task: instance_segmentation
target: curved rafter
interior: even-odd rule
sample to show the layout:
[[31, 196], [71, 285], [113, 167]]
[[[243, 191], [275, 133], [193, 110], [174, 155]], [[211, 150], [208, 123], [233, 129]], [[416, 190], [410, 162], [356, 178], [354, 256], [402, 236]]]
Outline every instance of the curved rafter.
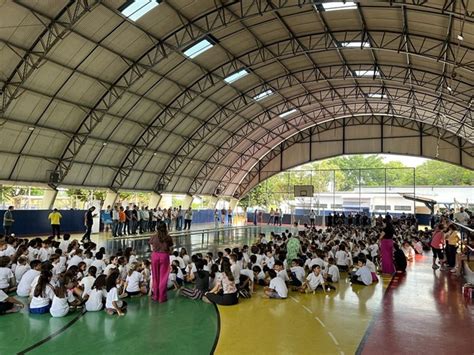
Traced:
[[[309, 127], [318, 130], [322, 120], [342, 120], [342, 125], [367, 122], [362, 117], [386, 117], [380, 122], [397, 126], [418, 127], [423, 136], [429, 124], [433, 136], [443, 139], [457, 138], [460, 155], [471, 156], [474, 123], [472, 113], [474, 63], [472, 42], [469, 36], [474, 24], [474, 14], [463, 1], [430, 2], [414, 0], [399, 2], [358, 1], [357, 9], [340, 13], [351, 20], [346, 26], [338, 24], [334, 15], [316, 10], [313, 0], [253, 0], [210, 2], [201, 7], [194, 4], [181, 8], [165, 0], [156, 11], [166, 13], [173, 19], [164, 34], [149, 24], [151, 17], [135, 22], [125, 19], [110, 2], [80, 0], [68, 2], [69, 14], [74, 16], [81, 12], [80, 4], [106, 12], [112, 20], [108, 35], [85, 35], [78, 29], [60, 23], [57, 27], [73, 34], [93, 49], [99, 59], [122, 59], [127, 66], [117, 77], [105, 80], [94, 77], [87, 65], [67, 68], [56, 52], [45, 51], [35, 70], [48, 61], [71, 72], [50, 94], [34, 81], [17, 83], [17, 93], [30, 91], [50, 102], [26, 119], [20, 105], [10, 105], [17, 98], [8, 94], [2, 97], [2, 125], [20, 133], [24, 144], [14, 151], [16, 163], [7, 167], [11, 178], [22, 179], [29, 156], [36, 161], [43, 156], [41, 149], [30, 147], [54, 131], [49, 128], [55, 104], [61, 102], [71, 105], [74, 116], [84, 115], [82, 120], [56, 131], [63, 133], [47, 166], [59, 173], [60, 180], [50, 185], [97, 183], [99, 174], [103, 174], [100, 183], [115, 190], [132, 189], [149, 188], [155, 178], [155, 191], [165, 185], [167, 192], [214, 193], [216, 187], [227, 195], [232, 194], [241, 180], [278, 147], [284, 148], [288, 139]], [[206, 64], [204, 57], [188, 60], [181, 52], [207, 34], [217, 38], [215, 57]], [[95, 89], [97, 97], [88, 96], [89, 104], [79, 104], [69, 87], [76, 73], [86, 81], [98, 82], [105, 90]], [[113, 39], [122, 32], [133, 36], [141, 49], [129, 57], [124, 56]], [[64, 9], [53, 19], [40, 3], [33, 5], [15, 0], [17, 5], [29, 10], [47, 29], [48, 22], [54, 22]], [[251, 71], [248, 82], [227, 85], [222, 79], [244, 66]], [[144, 119], [131, 116], [143, 113], [151, 98], [168, 88], [172, 89]], [[353, 75], [357, 69], [377, 69], [382, 75], [371, 80]], [[270, 87], [276, 95], [270, 100], [257, 103], [251, 98]], [[122, 145], [109, 167], [105, 164], [112, 151], [99, 141]], [[0, 38], [18, 56], [28, 55], [30, 50]], [[339, 43], [357, 41], [370, 43], [369, 48], [342, 48]], [[385, 12], [392, 23], [385, 28], [373, 14]], [[124, 133], [123, 122], [134, 131], [124, 145], [119, 142]], [[296, 109], [294, 116], [283, 118], [278, 116], [290, 109]], [[425, 29], [426, 19], [432, 19], [435, 31]], [[384, 95], [380, 100], [369, 99], [368, 92]], [[5, 87], [13, 88], [15, 83], [10, 78]], [[99, 123], [104, 119], [111, 120], [109, 127]], [[239, 47], [236, 41], [241, 35], [244, 40]], [[466, 40], [456, 35], [464, 30]], [[66, 178], [73, 166], [75, 173]], [[36, 76], [46, 75], [44, 69]], [[471, 166], [470, 157], [464, 165]], [[191, 72], [181, 78], [183, 71]], [[4, 113], [10, 107], [11, 114]]]
[[[368, 125], [383, 126], [384, 125], [397, 127], [401, 122], [403, 127], [414, 132], [412, 138], [420, 140], [420, 148], [422, 148], [422, 140], [428, 137], [440, 138], [459, 152], [459, 159], [464, 153], [474, 159], [474, 144], [461, 139], [452, 134], [430, 125], [422, 123], [418, 124], [414, 120], [399, 118], [396, 121], [393, 117], [387, 116], [363, 116], [358, 118], [351, 118], [348, 120], [339, 119], [333, 120], [309, 127], [304, 130], [293, 135], [270, 151], [265, 154], [262, 158], [247, 171], [243, 179], [234, 183], [238, 184], [233, 194], [240, 198], [244, 196], [256, 185], [264, 179], [258, 179], [259, 174], [270, 162], [292, 146], [305, 141], [311, 144], [317, 143], [317, 141], [309, 138], [315, 134], [319, 135], [329, 131], [350, 126]], [[310, 158], [308, 161], [300, 161], [295, 165], [300, 165], [315, 160]], [[272, 170], [270, 174], [265, 176], [266, 179], [278, 172]], [[382, 140], [380, 153], [384, 153]], [[453, 163], [453, 160], [449, 160], [445, 158], [444, 160]], [[345, 144], [345, 140], [340, 140], [341, 144]], [[412, 155], [418, 155], [414, 151]], [[324, 158], [328, 158], [332, 156], [324, 156]], [[438, 158], [434, 155], [433, 158]], [[457, 163], [462, 164], [462, 161]], [[373, 139], [380, 139], [378, 137]]]
[[90, 0], [72, 0], [67, 3], [49, 23], [45, 23], [43, 17], [37, 16], [38, 20], [42, 23], [45, 28], [43, 30], [30, 47], [21, 57], [21, 59], [14, 70], [3, 84], [0, 90], [2, 96], [0, 104], [0, 115], [4, 115], [11, 103], [21, 95], [22, 91], [21, 86], [40, 66], [51, 49], [68, 35], [75, 24], [79, 22], [82, 17], [91, 11], [98, 5], [100, 1]]

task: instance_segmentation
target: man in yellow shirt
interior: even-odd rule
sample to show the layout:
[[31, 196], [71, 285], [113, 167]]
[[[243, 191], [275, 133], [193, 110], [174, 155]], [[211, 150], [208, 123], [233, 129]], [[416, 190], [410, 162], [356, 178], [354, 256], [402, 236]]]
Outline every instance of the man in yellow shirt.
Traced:
[[60, 223], [62, 216], [60, 212], [55, 208], [48, 216], [48, 218], [50, 221], [52, 229], [52, 233], [53, 237], [57, 235], [58, 239], [60, 238]]

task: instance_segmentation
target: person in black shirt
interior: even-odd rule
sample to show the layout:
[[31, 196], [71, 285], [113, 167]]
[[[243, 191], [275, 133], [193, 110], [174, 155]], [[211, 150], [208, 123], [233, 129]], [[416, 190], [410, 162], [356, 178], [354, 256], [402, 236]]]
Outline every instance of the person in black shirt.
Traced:
[[93, 221], [93, 217], [96, 216], [92, 213], [95, 211], [95, 206], [93, 206], [89, 208], [85, 214], [85, 220], [86, 232], [82, 238], [81, 242], [86, 242], [86, 241], [90, 242], [91, 241], [90, 237], [92, 229]]

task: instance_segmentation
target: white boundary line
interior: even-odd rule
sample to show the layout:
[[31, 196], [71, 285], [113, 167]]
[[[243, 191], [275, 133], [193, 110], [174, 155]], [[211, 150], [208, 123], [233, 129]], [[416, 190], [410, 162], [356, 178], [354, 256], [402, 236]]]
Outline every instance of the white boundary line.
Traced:
[[332, 333], [328, 331], [329, 336], [330, 336], [335, 344], [336, 345], [338, 346], [339, 344], [338, 342]]
[[308, 312], [312, 314], [313, 313], [312, 310], [307, 307], [303, 305], [302, 307]]
[[326, 326], [325, 325], [319, 317], [315, 317], [316, 320], [320, 323], [322, 327], [326, 328]]
[[289, 297], [294, 301], [294, 302], [299, 303], [300, 301], [294, 297], [292, 296]]

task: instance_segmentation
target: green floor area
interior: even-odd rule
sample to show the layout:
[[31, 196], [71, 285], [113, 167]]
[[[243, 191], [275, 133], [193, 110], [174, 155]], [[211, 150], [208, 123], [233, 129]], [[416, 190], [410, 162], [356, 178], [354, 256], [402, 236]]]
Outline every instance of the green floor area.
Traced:
[[[0, 317], [0, 355], [17, 353], [38, 354], [53, 354], [57, 353], [78, 354], [92, 353], [125, 354], [145, 354], [152, 353], [175, 354], [208, 354], [212, 351], [218, 330], [218, 317], [214, 306], [176, 296], [175, 292], [170, 291], [168, 303], [161, 304], [153, 303], [149, 297], [128, 299], [129, 309], [126, 316], [122, 317], [108, 315], [104, 312], [75, 313], [63, 318], [52, 318], [49, 314], [41, 315], [31, 315], [26, 312]], [[37, 347], [32, 348], [36, 343]]]

